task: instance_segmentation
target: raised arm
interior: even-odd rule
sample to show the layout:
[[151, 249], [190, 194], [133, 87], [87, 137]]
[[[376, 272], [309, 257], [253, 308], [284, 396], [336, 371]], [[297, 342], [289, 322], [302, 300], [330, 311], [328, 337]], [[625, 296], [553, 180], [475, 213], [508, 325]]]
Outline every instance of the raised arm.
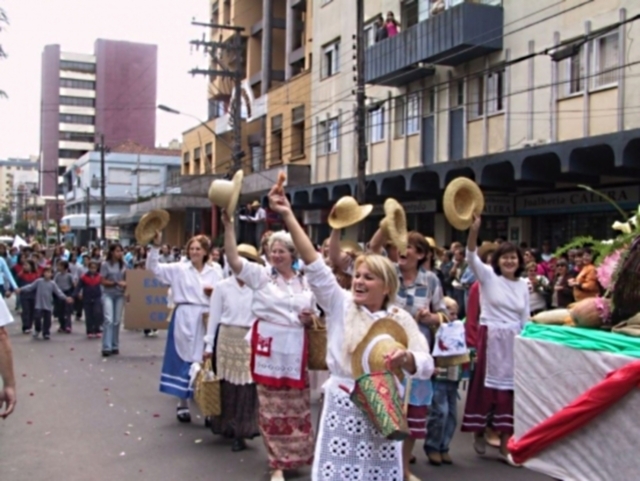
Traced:
[[160, 264], [160, 250], [162, 239], [162, 234], [159, 230], [154, 239], [153, 246], [148, 251], [145, 265], [146, 269], [151, 271], [157, 279], [166, 284], [171, 286], [174, 275], [180, 275], [180, 265], [176, 263]]
[[466, 258], [469, 267], [477, 279], [481, 284], [494, 274], [491, 268], [483, 263], [477, 254], [477, 243], [478, 235], [481, 224], [481, 216], [474, 216], [474, 221], [469, 231], [467, 243], [467, 253]]
[[224, 248], [227, 262], [235, 275], [238, 275], [242, 270], [242, 261], [237, 250], [237, 243], [235, 233], [234, 226], [227, 212], [223, 211], [221, 216], [224, 228]]
[[378, 229], [374, 234], [371, 239], [369, 243], [369, 251], [376, 254], [382, 254], [382, 253], [386, 239], [385, 231], [381, 228]]
[[301, 258], [305, 265], [311, 264], [320, 257], [304, 230], [300, 225], [293, 213], [291, 206], [283, 191], [276, 185], [270, 190], [269, 197], [270, 208], [275, 212], [281, 215], [287, 228], [291, 235], [295, 246]]
[[340, 237], [341, 231], [337, 229], [333, 229], [330, 236], [329, 241], [329, 258], [331, 265], [336, 266], [340, 266], [341, 256]]

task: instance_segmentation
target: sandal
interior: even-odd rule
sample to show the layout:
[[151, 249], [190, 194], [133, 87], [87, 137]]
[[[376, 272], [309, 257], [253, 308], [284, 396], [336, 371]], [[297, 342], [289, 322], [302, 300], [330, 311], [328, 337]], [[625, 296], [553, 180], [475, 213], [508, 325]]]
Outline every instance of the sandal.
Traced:
[[184, 423], [189, 423], [191, 422], [191, 418], [190, 411], [188, 407], [177, 407], [177, 418], [179, 422]]

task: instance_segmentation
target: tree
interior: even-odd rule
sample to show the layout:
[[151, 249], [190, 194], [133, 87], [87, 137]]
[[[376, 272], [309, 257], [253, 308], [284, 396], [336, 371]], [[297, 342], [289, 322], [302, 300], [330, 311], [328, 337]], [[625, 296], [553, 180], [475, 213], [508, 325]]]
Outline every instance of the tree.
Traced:
[[[4, 9], [0, 6], [0, 32], [6, 29], [9, 24], [9, 20], [7, 15]], [[7, 57], [7, 55], [0, 43], [0, 59], [3, 59]], [[0, 89], [0, 98], [4, 97], [5, 98], [7, 97], [7, 93]]]

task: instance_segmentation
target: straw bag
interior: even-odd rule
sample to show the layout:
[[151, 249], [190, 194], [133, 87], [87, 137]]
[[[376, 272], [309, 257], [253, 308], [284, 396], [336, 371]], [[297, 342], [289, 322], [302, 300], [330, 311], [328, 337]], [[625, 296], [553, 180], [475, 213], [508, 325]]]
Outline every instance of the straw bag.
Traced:
[[327, 333], [326, 326], [320, 322], [318, 318], [314, 316], [313, 319], [313, 325], [307, 329], [308, 341], [308, 369], [316, 371], [325, 371], [329, 369], [326, 362], [327, 350]]
[[214, 416], [219, 416], [221, 413], [221, 392], [220, 381], [213, 371], [211, 359], [207, 359], [197, 376], [195, 381], [194, 398], [203, 416], [207, 417]]

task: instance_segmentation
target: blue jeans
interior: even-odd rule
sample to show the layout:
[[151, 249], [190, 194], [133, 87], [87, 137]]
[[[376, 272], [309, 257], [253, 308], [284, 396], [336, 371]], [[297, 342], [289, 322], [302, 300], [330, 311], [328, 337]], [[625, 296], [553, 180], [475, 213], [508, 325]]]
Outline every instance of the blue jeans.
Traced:
[[434, 393], [427, 424], [427, 435], [424, 445], [424, 449], [427, 454], [432, 452], [445, 453], [449, 452], [449, 446], [456, 430], [457, 418], [458, 381], [437, 380], [439, 381], [433, 381], [433, 389]]
[[103, 294], [102, 299], [104, 319], [103, 326], [102, 349], [104, 351], [110, 352], [119, 349], [119, 337], [120, 325], [123, 313], [124, 303], [124, 296], [115, 296]]

